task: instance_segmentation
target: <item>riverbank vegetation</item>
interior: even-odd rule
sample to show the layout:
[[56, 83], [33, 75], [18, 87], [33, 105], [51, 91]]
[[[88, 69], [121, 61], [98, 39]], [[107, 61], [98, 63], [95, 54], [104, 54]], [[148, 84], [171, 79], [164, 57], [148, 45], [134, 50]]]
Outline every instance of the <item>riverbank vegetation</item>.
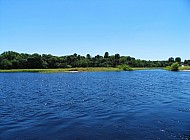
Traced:
[[190, 66], [180, 66], [180, 64], [176, 62], [177, 63], [174, 63], [170, 66], [166, 66], [168, 67], [164, 68], [165, 70], [174, 71], [190, 71]]
[[35, 54], [20, 53], [12, 51], [7, 51], [0, 54], [0, 69], [58, 69], [79, 68], [96, 68], [100, 67], [104, 70], [105, 68], [112, 69], [112, 68], [116, 69], [131, 70], [131, 68], [154, 68], [161, 67], [163, 68], [171, 65], [176, 62], [181, 63], [183, 63], [186, 65], [190, 65], [190, 60], [186, 60], [182, 62], [180, 57], [176, 57], [175, 60], [172, 56], [167, 60], [158, 61], [142, 60], [129, 56], [120, 56], [120, 54], [111, 55], [107, 52], [102, 56], [100, 55], [92, 56], [89, 54], [85, 55], [87, 56], [82, 56], [75, 53], [73, 55], [61, 56], [54, 56], [50, 54], [41, 54], [33, 53]]
[[[41, 73], [52, 73], [67, 72], [72, 72], [70, 73], [79, 72], [101, 72], [99, 71], [103, 72], [102, 71], [108, 72], [115, 71], [123, 71], [123, 70], [127, 71], [127, 70], [117, 67], [118, 68], [108, 67], [89, 67], [87, 68], [64, 68], [48, 69], [1, 69], [0, 72], [8, 73], [11, 72], [26, 72]], [[130, 71], [133, 70], [145, 70], [154, 69], [152, 68], [131, 68]]]
[[179, 71], [180, 66], [178, 62], [173, 63], [171, 66], [167, 66], [165, 69], [164, 67], [165, 70], [174, 71]]
[[120, 71], [122, 70], [118, 68], [114, 68], [108, 67], [109, 68], [103, 67], [97, 67], [95, 68], [90, 67], [86, 68], [65, 68], [49, 69], [12, 69], [4, 70], [0, 70], [0, 72], [31, 72], [46, 73], [52, 73], [67, 72], [84, 72], [88, 71], [90, 72], [105, 71]]
[[123, 65], [119, 65], [118, 68], [125, 71], [132, 71], [133, 69], [129, 66], [125, 64]]
[[178, 67], [180, 68], [178, 69], [183, 71], [184, 70], [185, 71], [186, 70], [190, 71], [190, 66], [184, 66], [182, 67]]

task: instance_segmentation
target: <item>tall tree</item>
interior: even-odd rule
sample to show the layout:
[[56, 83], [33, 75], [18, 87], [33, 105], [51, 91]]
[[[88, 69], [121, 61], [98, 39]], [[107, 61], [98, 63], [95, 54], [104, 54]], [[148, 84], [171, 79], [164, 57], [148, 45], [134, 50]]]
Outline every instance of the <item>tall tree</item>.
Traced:
[[120, 58], [120, 54], [115, 54], [115, 62], [114, 66], [115, 68], [118, 64], [119, 66]]
[[87, 54], [86, 57], [87, 59], [91, 59], [91, 58], [90, 54]]
[[171, 56], [168, 60], [168, 62], [172, 62], [173, 63], [174, 62], [174, 58], [172, 57]]
[[176, 57], [175, 60], [175, 62], [181, 63], [181, 58], [180, 57]]
[[109, 54], [110, 53], [106, 52], [105, 51], [104, 58], [109, 58]]
[[19, 53], [12, 51], [8, 51], [4, 52], [1, 54], [3, 58], [9, 60], [10, 61], [16, 58], [19, 54]]

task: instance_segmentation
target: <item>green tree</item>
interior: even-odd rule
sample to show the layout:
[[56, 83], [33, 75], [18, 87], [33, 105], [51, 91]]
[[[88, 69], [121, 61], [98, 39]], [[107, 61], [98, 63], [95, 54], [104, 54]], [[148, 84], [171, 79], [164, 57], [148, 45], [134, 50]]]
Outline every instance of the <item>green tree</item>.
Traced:
[[3, 59], [1, 62], [1, 69], [10, 69], [12, 67], [12, 63], [8, 60], [7, 59]]
[[39, 68], [43, 68], [42, 62], [41, 55], [40, 55], [36, 53], [34, 54], [33, 54], [29, 57], [27, 59], [27, 67], [30, 68], [34, 68], [32, 69]]
[[1, 54], [3, 58], [9, 60], [10, 61], [16, 58], [19, 54], [19, 53], [12, 51], [8, 51], [4, 52]]
[[115, 54], [115, 62], [114, 66], [115, 68], [118, 64], [119, 66], [120, 58], [120, 54]]
[[87, 59], [91, 59], [91, 58], [90, 54], [87, 54], [86, 57]]
[[181, 58], [180, 57], [176, 57], [175, 60], [176, 63], [177, 61], [180, 65], [181, 61]]
[[109, 54], [110, 53], [106, 52], [105, 51], [104, 58], [109, 58]]
[[12, 64], [12, 68], [17, 69], [19, 68], [19, 60], [15, 59], [11, 61]]
[[184, 63], [184, 65], [190, 65], [190, 60], [185, 60]]
[[171, 56], [168, 60], [168, 62], [172, 62], [173, 63], [174, 62], [174, 58], [172, 57]]

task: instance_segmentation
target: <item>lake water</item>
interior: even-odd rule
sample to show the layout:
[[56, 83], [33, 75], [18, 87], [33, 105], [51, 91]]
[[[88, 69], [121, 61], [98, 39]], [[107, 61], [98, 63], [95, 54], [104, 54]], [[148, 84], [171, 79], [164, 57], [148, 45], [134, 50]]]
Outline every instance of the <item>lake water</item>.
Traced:
[[93, 72], [42, 74], [38, 73], [0, 73], [0, 139], [21, 140], [92, 140], [123, 140], [160, 140], [190, 140], [190, 72], [172, 72], [161, 70], [139, 70], [141, 71], [123, 72]]

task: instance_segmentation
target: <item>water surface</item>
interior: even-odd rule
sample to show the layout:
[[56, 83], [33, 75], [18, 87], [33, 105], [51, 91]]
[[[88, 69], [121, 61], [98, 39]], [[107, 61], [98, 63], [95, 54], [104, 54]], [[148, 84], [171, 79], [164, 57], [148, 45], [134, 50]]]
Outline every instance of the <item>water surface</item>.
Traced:
[[58, 140], [62, 139], [66, 140], [85, 139], [95, 140], [98, 139], [102, 140], [106, 139], [110, 140], [121, 139], [136, 140], [159, 139], [190, 140], [190, 72], [171, 72], [160, 70], [140, 70], [142, 71], [122, 72], [93, 72], [71, 73], [57, 73], [51, 74], [29, 73], [0, 73], [0, 139], [22, 139], [31, 140], [35, 139], [40, 140], [44, 139], [49, 140]]

